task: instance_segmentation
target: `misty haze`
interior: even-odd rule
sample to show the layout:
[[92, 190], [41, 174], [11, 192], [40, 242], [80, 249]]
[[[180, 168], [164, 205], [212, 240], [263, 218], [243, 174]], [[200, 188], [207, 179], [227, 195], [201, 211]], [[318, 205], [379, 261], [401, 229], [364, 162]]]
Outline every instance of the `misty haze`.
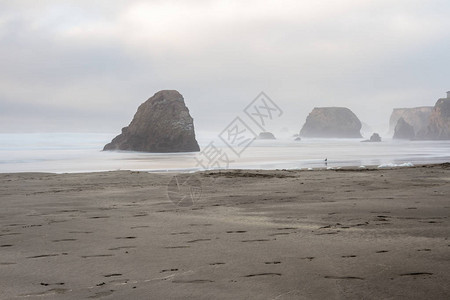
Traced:
[[356, 1], [193, 0], [109, 1], [15, 1], [0, 2], [0, 299], [294, 299], [448, 299], [450, 214], [450, 29], [450, 3], [438, 0]]

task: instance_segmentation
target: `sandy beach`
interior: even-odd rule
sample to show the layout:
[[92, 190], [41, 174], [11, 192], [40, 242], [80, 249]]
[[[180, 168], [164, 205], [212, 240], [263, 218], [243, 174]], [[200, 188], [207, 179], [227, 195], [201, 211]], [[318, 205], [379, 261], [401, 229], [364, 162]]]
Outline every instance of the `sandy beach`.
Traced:
[[0, 299], [360, 299], [448, 299], [450, 295], [450, 166], [445, 164], [388, 169], [351, 169], [304, 171], [257, 171], [235, 170], [196, 173], [177, 177], [181, 194], [173, 193], [174, 175], [125, 171], [71, 174], [26, 173], [0, 174]]

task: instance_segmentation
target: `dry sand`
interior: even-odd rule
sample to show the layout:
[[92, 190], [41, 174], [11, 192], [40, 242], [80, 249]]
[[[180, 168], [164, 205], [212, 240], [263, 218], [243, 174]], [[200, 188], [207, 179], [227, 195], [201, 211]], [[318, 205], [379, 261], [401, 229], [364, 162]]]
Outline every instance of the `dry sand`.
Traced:
[[174, 175], [124, 171], [82, 174], [0, 174], [0, 299], [392, 299], [450, 299], [450, 164], [399, 169], [296, 171], [235, 171], [198, 173], [194, 175], [202, 184], [202, 193], [193, 206], [183, 207], [174, 205], [168, 198], [167, 186]]

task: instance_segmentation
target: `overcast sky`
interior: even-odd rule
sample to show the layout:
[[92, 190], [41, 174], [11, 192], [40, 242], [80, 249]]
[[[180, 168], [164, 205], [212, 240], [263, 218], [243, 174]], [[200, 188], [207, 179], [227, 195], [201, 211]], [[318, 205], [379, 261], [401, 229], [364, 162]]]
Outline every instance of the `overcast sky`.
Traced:
[[183, 95], [194, 119], [197, 130], [222, 130], [262, 90], [284, 110], [283, 118], [273, 126], [273, 131], [285, 127], [298, 132], [314, 106], [346, 106], [355, 112], [361, 120], [377, 130], [385, 130], [392, 108], [432, 105], [450, 89], [450, 0], [394, 0], [274, 1], [263, 0], [233, 1], [206, 0], [184, 1], [93, 1], [44, 1], [0, 0], [0, 132], [65, 131], [116, 132], [129, 123], [139, 104], [161, 89], [176, 89]]

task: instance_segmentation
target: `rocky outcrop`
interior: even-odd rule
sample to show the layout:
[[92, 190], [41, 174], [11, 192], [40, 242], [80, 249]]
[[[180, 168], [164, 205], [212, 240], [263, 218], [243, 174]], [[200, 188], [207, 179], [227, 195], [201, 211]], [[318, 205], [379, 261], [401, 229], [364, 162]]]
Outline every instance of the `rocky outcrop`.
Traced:
[[258, 135], [257, 139], [272, 139], [272, 140], [276, 139], [274, 135], [272, 134], [274, 133], [268, 132], [262, 132]]
[[299, 135], [300, 134], [294, 134], [293, 137], [295, 141], [301, 141], [301, 139]]
[[433, 107], [425, 106], [424, 107], [406, 108], [395, 108], [392, 113], [390, 119], [389, 125], [390, 129], [390, 133], [394, 132], [395, 127], [399, 119], [402, 118], [409, 124], [414, 127], [415, 134], [427, 127], [429, 120]]
[[199, 146], [195, 138], [193, 120], [185, 103], [183, 97], [178, 91], [172, 90], [164, 90], [159, 92], [140, 105], [129, 126], [122, 129], [122, 133], [113, 139], [111, 143], [107, 144], [103, 150], [122, 150], [165, 153], [170, 152], [195, 152], [200, 150]]
[[401, 117], [398, 121], [395, 127], [395, 129], [393, 139], [400, 139], [411, 140], [415, 139], [415, 134], [414, 127], [407, 122]]
[[365, 140], [361, 142], [381, 142], [381, 138], [378, 133], [373, 133], [369, 140]]
[[427, 127], [419, 132], [417, 136], [418, 139], [429, 140], [450, 140], [450, 94], [448, 97], [439, 99], [435, 105], [429, 119], [429, 122]]
[[307, 118], [300, 132], [300, 137], [323, 138], [360, 138], [362, 137], [360, 132], [362, 124], [355, 114], [350, 109], [342, 107], [323, 107], [321, 108], [314, 108]]

